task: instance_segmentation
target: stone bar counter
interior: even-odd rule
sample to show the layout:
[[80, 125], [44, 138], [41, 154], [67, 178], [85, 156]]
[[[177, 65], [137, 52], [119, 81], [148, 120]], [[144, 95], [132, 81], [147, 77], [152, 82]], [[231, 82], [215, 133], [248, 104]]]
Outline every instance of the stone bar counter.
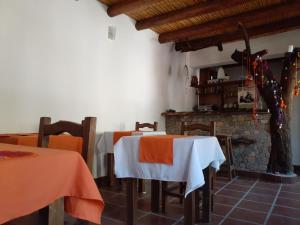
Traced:
[[181, 124], [184, 121], [188, 123], [202, 123], [207, 124], [211, 121], [216, 121], [216, 134], [224, 134], [231, 135], [233, 144], [233, 153], [235, 169], [239, 170], [255, 172], [262, 172], [266, 171], [271, 145], [269, 129], [269, 124], [270, 114], [266, 112], [259, 112], [256, 121], [252, 119], [252, 112], [241, 112], [238, 111], [234, 112], [182, 112], [162, 113], [162, 116], [165, 116], [165, 124], [167, 134], [180, 134]]

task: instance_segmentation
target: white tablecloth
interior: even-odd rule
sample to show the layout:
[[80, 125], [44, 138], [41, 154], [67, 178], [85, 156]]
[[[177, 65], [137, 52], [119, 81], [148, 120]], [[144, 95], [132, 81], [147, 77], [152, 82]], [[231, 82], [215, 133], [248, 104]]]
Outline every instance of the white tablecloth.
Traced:
[[[113, 136], [114, 132], [110, 131], [109, 132], [99, 133], [97, 133], [95, 146], [94, 153], [93, 170], [93, 174], [94, 178], [97, 178], [102, 177], [107, 175], [107, 153], [114, 153], [113, 146]], [[156, 135], [164, 135], [167, 133], [164, 131], [152, 131], [154, 132], [149, 131], [145, 132], [141, 131], [135, 131], [131, 134], [135, 136], [137, 135], [141, 136]]]
[[173, 165], [153, 163], [140, 163], [138, 159], [140, 136], [132, 136], [128, 137], [123, 137], [114, 145], [115, 169], [115, 173], [118, 178], [132, 178], [151, 179], [165, 181], [187, 182], [185, 197], [191, 192], [204, 185], [205, 181], [204, 180], [203, 169], [210, 165], [217, 170], [219, 170], [221, 164], [225, 161], [225, 157], [216, 137], [192, 136], [194, 137], [180, 138], [174, 139], [173, 150]]

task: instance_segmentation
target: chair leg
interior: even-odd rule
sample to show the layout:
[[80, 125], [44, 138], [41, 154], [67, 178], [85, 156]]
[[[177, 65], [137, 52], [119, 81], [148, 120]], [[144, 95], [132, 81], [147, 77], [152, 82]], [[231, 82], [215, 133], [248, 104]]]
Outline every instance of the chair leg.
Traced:
[[226, 165], [227, 167], [228, 177], [230, 181], [232, 180], [231, 167], [231, 162], [232, 162], [230, 153], [229, 138], [226, 138], [226, 143], [225, 147], [226, 151], [227, 161]]
[[212, 169], [210, 169], [211, 181], [211, 200], [210, 198], [211, 202], [211, 210], [213, 213], [214, 209], [214, 195], [215, 197], [214, 189], [216, 177], [216, 173], [215, 169], [210, 168]]
[[[182, 194], [183, 196], [185, 189], [185, 184], [182, 182], [180, 182], [180, 189], [179, 187], [180, 191], [179, 189], [180, 194]], [[180, 199], [180, 204], [182, 204], [184, 199], [183, 197], [181, 198]]]
[[229, 142], [230, 151], [231, 163], [230, 161], [232, 172], [232, 176], [235, 177], [236, 177], [236, 172], [234, 167], [233, 158], [233, 151], [231, 139], [230, 137]]
[[139, 194], [144, 193], [145, 193], [145, 183], [142, 179], [138, 179], [138, 192]]
[[197, 189], [195, 192], [195, 221], [198, 222], [199, 222], [201, 218], [200, 217], [200, 199], [201, 201], [200, 194], [200, 189]]

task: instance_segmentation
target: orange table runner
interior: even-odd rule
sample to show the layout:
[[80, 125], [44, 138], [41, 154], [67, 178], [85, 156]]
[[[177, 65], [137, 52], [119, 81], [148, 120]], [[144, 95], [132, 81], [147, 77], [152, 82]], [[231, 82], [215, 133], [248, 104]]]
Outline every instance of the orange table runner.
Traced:
[[0, 220], [0, 224], [4, 223], [10, 220], [29, 214], [42, 208], [50, 204], [61, 197], [65, 197], [65, 212], [77, 218], [90, 221], [94, 223], [99, 224], [104, 205], [102, 198], [91, 174], [87, 166], [82, 158], [78, 153], [70, 151], [65, 151], [45, 148], [41, 150], [40, 148], [4, 144], [0, 144], [0, 151], [13, 151], [30, 152], [36, 154], [36, 157], [27, 157], [15, 158], [8, 160], [1, 160], [0, 165]]
[[140, 162], [151, 163], [161, 163], [166, 164], [173, 165], [173, 142], [175, 138], [182, 138], [187, 136], [179, 135], [162, 135], [160, 136], [144, 136], [140, 138], [139, 156], [139, 160]]
[[[69, 135], [52, 135], [49, 137], [49, 141], [48, 148], [53, 148], [66, 150], [70, 150], [78, 152], [81, 154], [82, 150], [82, 138], [80, 137], [76, 137]], [[0, 143], [14, 144], [27, 146], [36, 147], [38, 142], [38, 135], [36, 134], [6, 134], [4, 135], [0, 135]]]
[[25, 136], [26, 135], [19, 136], [15, 136], [15, 137], [17, 141], [17, 145], [22, 145], [26, 146], [37, 147], [38, 141], [38, 136], [36, 133], [35, 135], [31, 135]]
[[81, 137], [77, 137], [69, 135], [59, 135], [57, 136], [51, 136], [49, 137], [49, 141], [48, 148], [53, 148], [67, 150], [75, 151], [81, 154], [82, 152], [82, 145], [83, 141]]
[[131, 136], [133, 132], [134, 131], [115, 131], [113, 135], [113, 146], [116, 142], [117, 143], [118, 140], [124, 136]]

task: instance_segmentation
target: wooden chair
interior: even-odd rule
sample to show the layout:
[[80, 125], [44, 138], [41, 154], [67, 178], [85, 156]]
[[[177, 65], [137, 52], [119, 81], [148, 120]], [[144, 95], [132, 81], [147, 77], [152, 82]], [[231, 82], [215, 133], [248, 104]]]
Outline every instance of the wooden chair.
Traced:
[[[186, 184], [181, 182], [181, 183], [173, 185], [168, 187], [168, 182], [164, 181], [162, 183], [162, 212], [165, 213], [167, 198], [167, 196], [171, 196], [179, 198], [181, 203], [183, 202], [185, 186]], [[212, 121], [211, 120], [210, 125], [208, 125], [197, 123], [191, 124], [187, 124], [184, 122], [182, 122], [181, 127], [181, 135], [185, 135], [188, 131], [188, 133], [196, 131], [202, 131], [209, 135], [210, 136], [215, 136], [216, 134], [216, 122]], [[214, 177], [215, 177], [213, 172], [210, 173], [210, 175], [209, 179], [210, 183], [209, 187], [211, 187], [210, 191], [211, 207], [211, 211], [213, 208], [213, 194]], [[200, 200], [199, 193], [197, 193], [196, 196], [196, 208], [200, 207], [199, 206]], [[173, 192], [173, 191], [177, 189], [179, 189], [179, 193]], [[196, 209], [196, 213], [200, 211]]]
[[224, 166], [226, 169], [227, 175], [230, 181], [236, 176], [233, 159], [232, 145], [231, 136], [229, 135], [220, 134], [215, 136], [217, 137], [217, 138], [225, 156], [226, 160], [226, 164], [222, 165], [221, 170], [221, 172]]
[[147, 128], [153, 129], [153, 131], [157, 131], [158, 122], [154, 122], [153, 124], [149, 123], [144, 123], [136, 122], [135, 131], [140, 131], [140, 129]]
[[[49, 135], [57, 135], [67, 133], [73, 136], [78, 137], [82, 137], [82, 156], [91, 172], [92, 172], [94, 149], [96, 130], [96, 117], [85, 117], [81, 124], [76, 123], [68, 121], [59, 121], [55, 123], [51, 124], [51, 117], [41, 117], [40, 120], [38, 139], [38, 147], [48, 147]], [[63, 224], [64, 216], [64, 203], [63, 198], [57, 200], [49, 206], [39, 210], [39, 216], [40, 224]], [[87, 224], [87, 221], [78, 220], [77, 222], [80, 224]]]
[[96, 117], [85, 117], [81, 124], [76, 123], [68, 121], [59, 121], [55, 123], [51, 124], [51, 117], [41, 117], [40, 120], [38, 139], [38, 147], [48, 147], [48, 141], [50, 135], [57, 135], [67, 133], [71, 135], [76, 137], [80, 137], [83, 139], [82, 144], [82, 156], [89, 168], [92, 173], [92, 167], [94, 151], [95, 140], [96, 130]]
[[[108, 153], [107, 156], [107, 162], [108, 180], [109, 186], [111, 187], [118, 183], [116, 177], [115, 179], [114, 170], [114, 157], [113, 153]], [[141, 129], [146, 128], [152, 129], [153, 131], [157, 131], [158, 123], [159, 122], [154, 122], [153, 124], [149, 123], [144, 123], [136, 122], [135, 127], [135, 131], [141, 131]], [[137, 183], [138, 187], [138, 191], [139, 193], [143, 193], [145, 189], [143, 180], [141, 180], [139, 179]], [[119, 183], [120, 185], [120, 180]]]
[[[149, 123], [144, 123], [136, 122], [135, 129], [135, 131], [141, 131], [141, 129], [146, 128], [152, 129], [153, 131], [157, 131], [158, 124], [159, 123], [155, 121], [153, 124]], [[144, 193], [145, 191], [145, 184], [142, 179], [138, 179], [137, 186], [138, 184], [138, 193]]]

